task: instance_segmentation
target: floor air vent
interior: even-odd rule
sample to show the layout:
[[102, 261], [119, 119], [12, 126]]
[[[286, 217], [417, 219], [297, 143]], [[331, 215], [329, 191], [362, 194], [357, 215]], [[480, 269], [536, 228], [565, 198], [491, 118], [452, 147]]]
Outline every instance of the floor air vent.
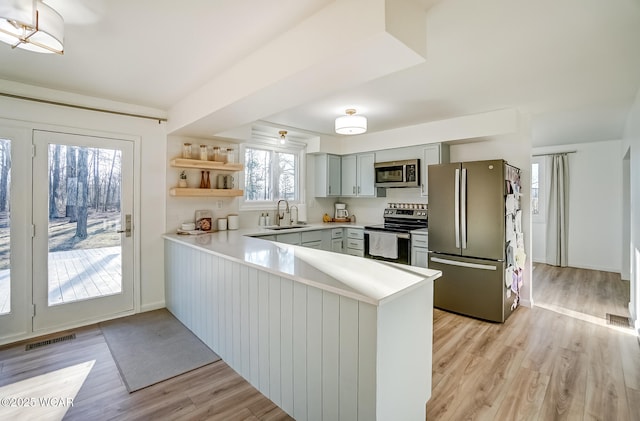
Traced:
[[618, 327], [628, 328], [632, 328], [632, 326], [630, 318], [625, 316], [616, 315], [608, 313], [606, 315], [607, 320], [607, 324], [610, 325]]
[[33, 343], [27, 344], [25, 350], [27, 351], [38, 348], [48, 345], [53, 344], [60, 342], [72, 340], [76, 338], [76, 334], [69, 334], [71, 335], [67, 335], [55, 338], [45, 340]]

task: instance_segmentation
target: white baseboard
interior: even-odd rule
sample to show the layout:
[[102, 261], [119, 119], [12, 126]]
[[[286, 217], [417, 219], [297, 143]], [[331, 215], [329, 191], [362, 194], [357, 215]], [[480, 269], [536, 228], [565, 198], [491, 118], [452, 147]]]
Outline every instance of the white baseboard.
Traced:
[[[600, 271], [617, 273], [620, 274], [621, 272], [620, 268], [615, 268], [599, 266], [595, 266], [586, 264], [578, 264], [574, 262], [569, 262], [568, 267], [578, 268], [583, 269]], [[533, 264], [548, 264], [546, 261], [542, 260], [533, 259]]]
[[166, 306], [164, 299], [163, 301], [160, 301], [152, 303], [148, 303], [144, 305], [141, 305], [140, 310], [141, 313], [160, 309], [167, 307]]
[[524, 307], [531, 308], [533, 307], [533, 302], [529, 300], [521, 299], [520, 301], [520, 305]]

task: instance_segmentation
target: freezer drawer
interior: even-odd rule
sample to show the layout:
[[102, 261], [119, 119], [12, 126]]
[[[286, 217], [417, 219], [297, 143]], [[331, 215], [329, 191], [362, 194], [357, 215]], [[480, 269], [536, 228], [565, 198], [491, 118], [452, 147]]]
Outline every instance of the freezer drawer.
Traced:
[[509, 292], [504, 282], [504, 262], [468, 258], [431, 253], [429, 253], [429, 268], [442, 271], [442, 276], [434, 281], [434, 306], [441, 309], [481, 319], [497, 322], [504, 322], [511, 313], [511, 306], [515, 296]]

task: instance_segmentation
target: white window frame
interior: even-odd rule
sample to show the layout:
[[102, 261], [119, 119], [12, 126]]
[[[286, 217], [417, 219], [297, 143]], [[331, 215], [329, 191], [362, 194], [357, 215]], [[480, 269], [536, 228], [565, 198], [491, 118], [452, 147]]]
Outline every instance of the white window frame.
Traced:
[[531, 167], [534, 164], [538, 164], [538, 208], [539, 212], [535, 214], [531, 211], [533, 223], [546, 223], [546, 214], [548, 190], [546, 179], [546, 165], [547, 161], [546, 156], [533, 156], [531, 162]]
[[[268, 151], [286, 153], [297, 155], [297, 164], [296, 183], [298, 195], [296, 199], [288, 201], [290, 205], [305, 203], [306, 192], [305, 188], [306, 184], [306, 144], [299, 142], [288, 140], [286, 145], [282, 146], [269, 141], [259, 141], [255, 140], [240, 145], [240, 153], [239, 158], [241, 163], [245, 165], [245, 153], [247, 148], [263, 149]], [[244, 194], [239, 199], [239, 210], [243, 211], [252, 210], [276, 210], [277, 200], [246, 201]], [[239, 173], [239, 185], [245, 188], [245, 172], [244, 170]]]

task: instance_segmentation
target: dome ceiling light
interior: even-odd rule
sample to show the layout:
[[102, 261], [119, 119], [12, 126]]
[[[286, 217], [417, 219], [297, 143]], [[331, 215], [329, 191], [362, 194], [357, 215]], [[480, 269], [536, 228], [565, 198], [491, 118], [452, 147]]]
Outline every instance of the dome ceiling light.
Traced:
[[63, 54], [64, 28], [64, 20], [60, 14], [41, 0], [3, 0], [0, 4], [0, 41], [8, 44], [15, 48], [19, 48], [35, 52]]
[[286, 143], [286, 139], [287, 131], [281, 130], [283, 131], [279, 131], [280, 139], [280, 144], [284, 144]]
[[336, 118], [335, 123], [335, 129], [336, 133], [346, 135], [355, 135], [365, 133], [367, 130], [367, 121], [366, 117], [362, 116], [356, 116], [356, 109], [348, 109], [345, 111], [346, 115]]

